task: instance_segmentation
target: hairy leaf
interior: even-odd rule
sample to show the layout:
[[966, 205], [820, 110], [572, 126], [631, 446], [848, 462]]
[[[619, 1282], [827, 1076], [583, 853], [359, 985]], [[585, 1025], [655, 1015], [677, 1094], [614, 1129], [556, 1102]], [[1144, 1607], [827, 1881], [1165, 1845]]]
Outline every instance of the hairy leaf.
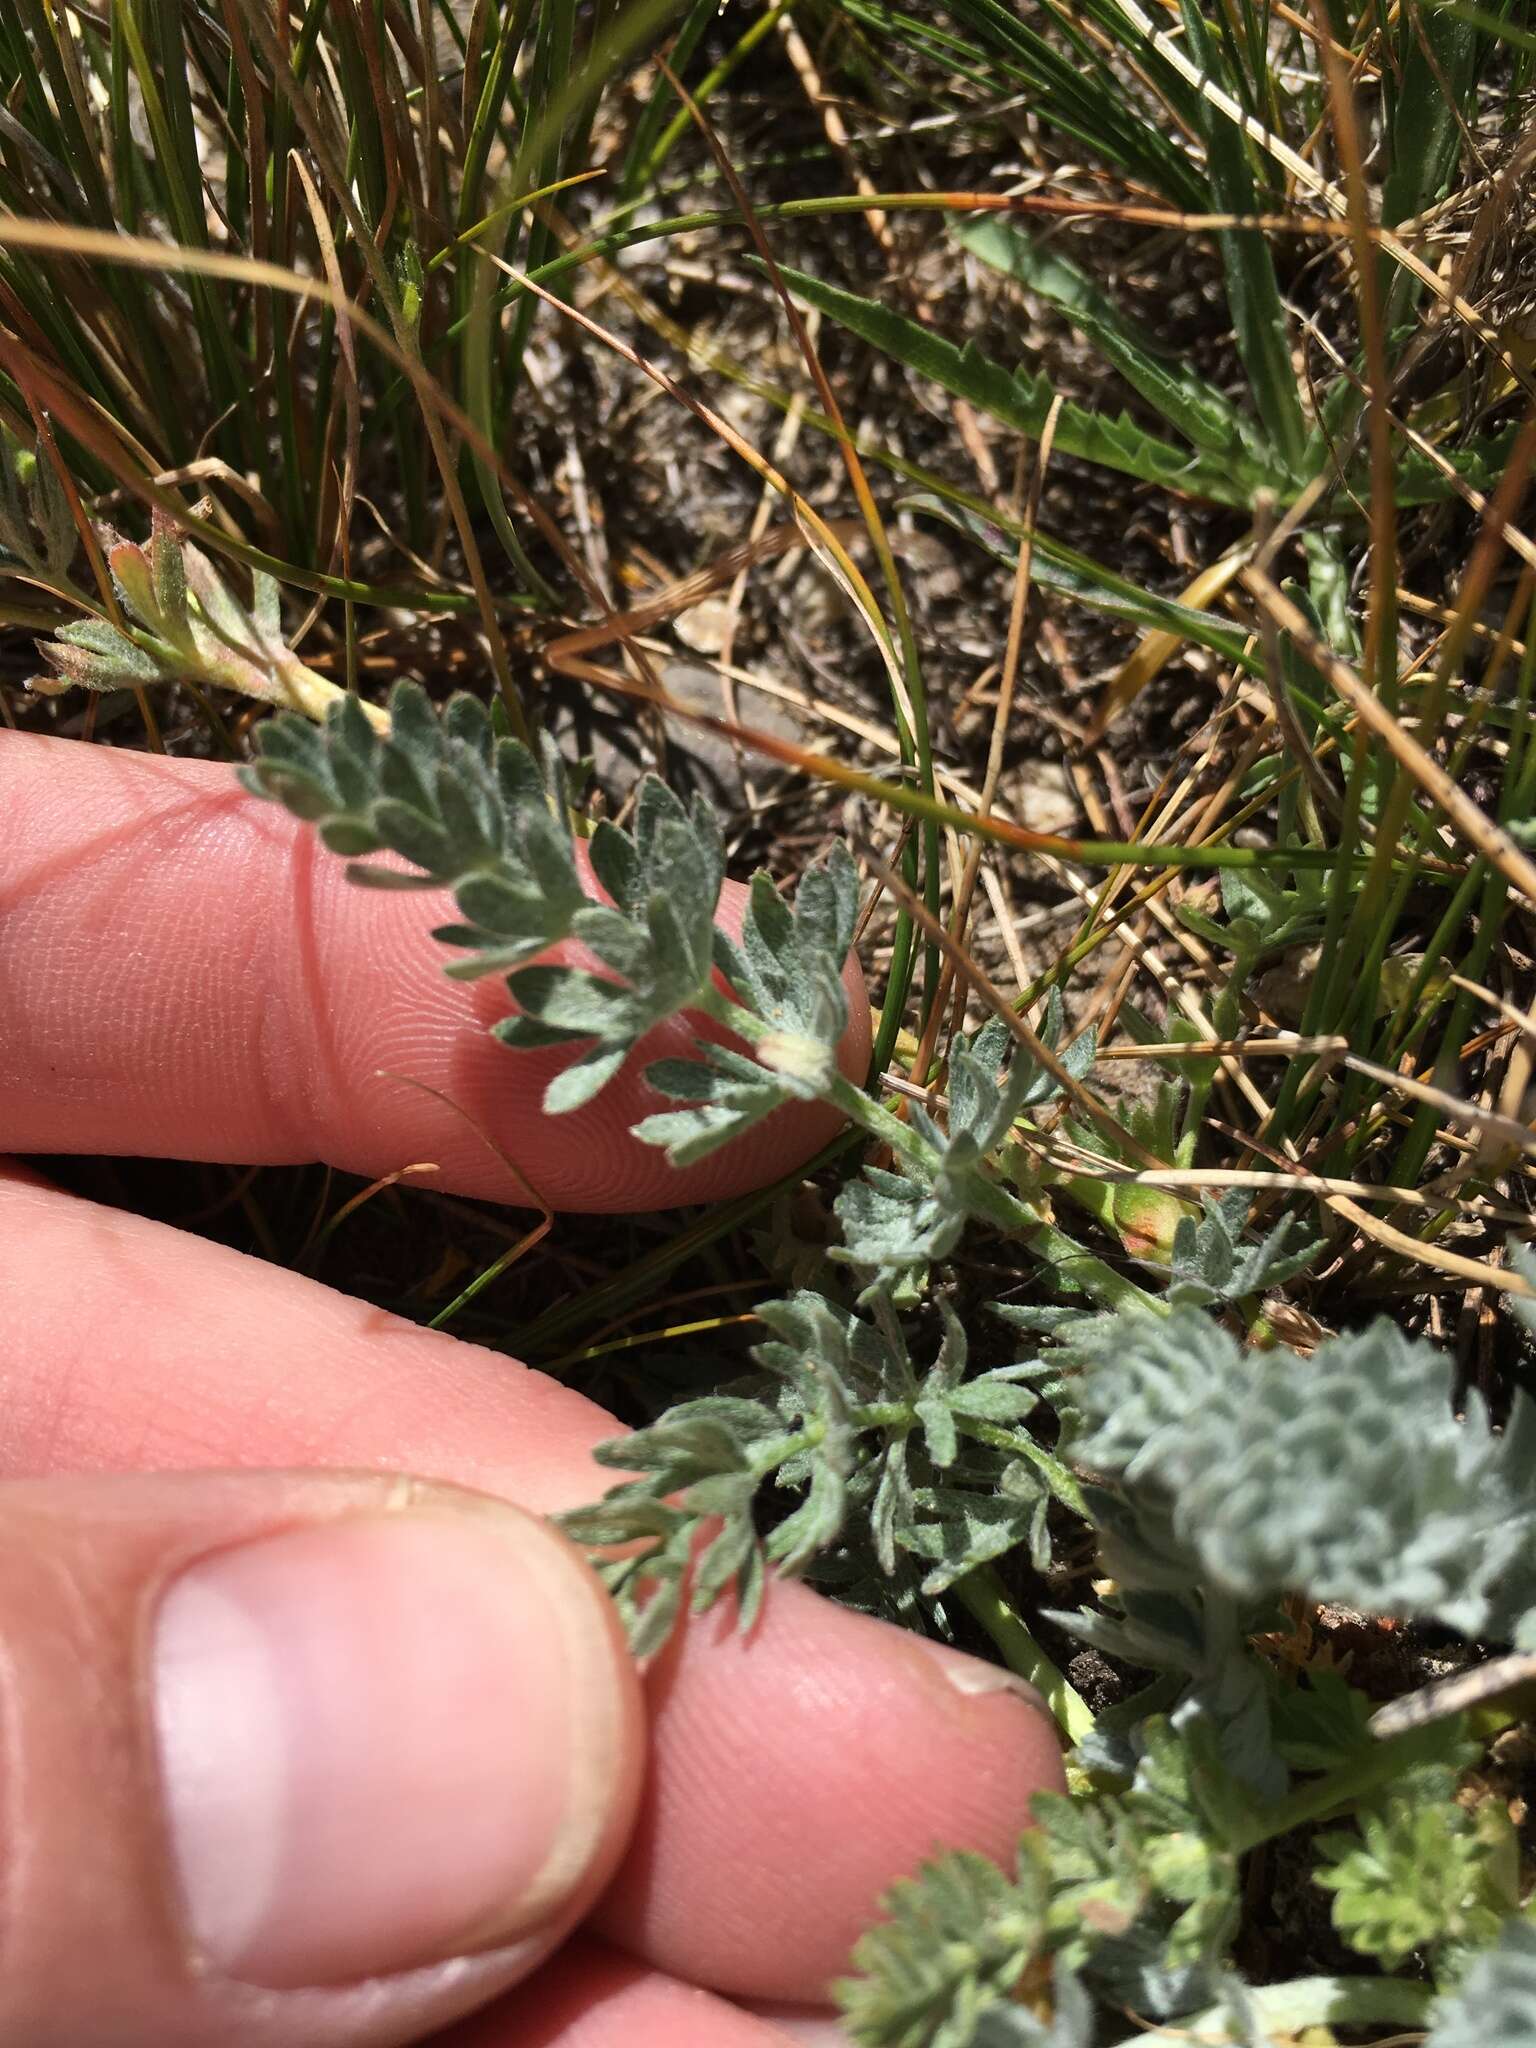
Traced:
[[860, 2048], [970, 2048], [983, 2014], [1006, 2003], [1044, 1942], [1046, 1894], [1043, 1870], [1037, 1858], [1022, 1854], [1016, 1878], [1011, 1880], [986, 1858], [963, 1852], [948, 1855], [891, 1888], [882, 1901], [883, 1918], [860, 1939], [852, 1954], [853, 1975], [836, 1986], [846, 2028]]
[[1321, 1239], [1297, 1239], [1301, 1227], [1293, 1217], [1283, 1217], [1259, 1243], [1244, 1243], [1243, 1235], [1250, 1198], [1244, 1189], [1234, 1189], [1217, 1198], [1206, 1197], [1202, 1219], [1181, 1218], [1174, 1231], [1167, 1298], [1174, 1307], [1205, 1307], [1233, 1302], [1277, 1288], [1306, 1269], [1324, 1247]]
[[1076, 1340], [1090, 1362], [1078, 1390], [1086, 1425], [1073, 1454], [1129, 1491], [1166, 1501], [1173, 1537], [1195, 1557], [1209, 1582], [1249, 1598], [1291, 1590], [1380, 1613], [1431, 1618], [1470, 1633], [1513, 1631], [1536, 1597], [1536, 1407], [1519, 1395], [1504, 1434], [1495, 1437], [1475, 1392], [1463, 1424], [1451, 1416], [1447, 1363], [1432, 1347], [1414, 1342], [1384, 1320], [1325, 1345], [1308, 1361], [1284, 1350], [1245, 1353], [1222, 1328], [1185, 1309], [1164, 1323], [1119, 1318]]
[[[767, 1379], [760, 1396], [707, 1396], [679, 1403], [648, 1428], [598, 1447], [599, 1462], [640, 1476], [614, 1487], [601, 1502], [561, 1519], [569, 1534], [592, 1546], [637, 1545], [620, 1563], [599, 1566], [627, 1600], [626, 1617], [654, 1645], [678, 1614], [671, 1562], [686, 1550], [677, 1517], [696, 1531], [722, 1518], [693, 1582], [693, 1606], [701, 1610], [734, 1584], [748, 1620], [767, 1564], [795, 1576], [842, 1539], [850, 1519], [857, 1522], [881, 1572], [895, 1580], [910, 1556], [926, 1567], [921, 1590], [931, 1599], [968, 1571], [1023, 1541], [1041, 1568], [1050, 1560], [1044, 1512], [1052, 1493], [1062, 1491], [1051, 1460], [1019, 1428], [1037, 1402], [1013, 1366], [968, 1376], [965, 1331], [941, 1301], [942, 1339], [930, 1365], [919, 1371], [888, 1297], [873, 1289], [867, 1318], [805, 1289], [757, 1310], [771, 1336], [753, 1352]], [[649, 1576], [668, 1604], [659, 1618], [642, 1597]]]
[[1456, 1994], [1436, 2005], [1433, 2025], [1423, 2048], [1528, 2048], [1536, 2039], [1536, 1923], [1527, 1915], [1509, 1919], [1495, 1945], [1471, 1964]]
[[852, 942], [858, 907], [857, 872], [845, 849], [835, 845], [826, 863], [803, 876], [792, 908], [779, 896], [765, 872], [754, 876], [739, 942], [717, 928], [713, 934], [714, 960], [749, 1013], [768, 1028], [753, 1033], [753, 1058], [729, 1047], [704, 1044], [699, 1061], [661, 1061], [647, 1069], [647, 1079], [661, 1094], [692, 1107], [656, 1113], [633, 1127], [642, 1141], [663, 1146], [674, 1165], [688, 1164], [745, 1132], [786, 1101], [823, 1096], [839, 1076], [838, 1051], [849, 1017], [843, 970]]
[[[829, 1256], [888, 1278], [946, 1256], [958, 1242], [968, 1219], [993, 1213], [994, 1187], [990, 1163], [1020, 1116], [1057, 1098], [1061, 1089], [1053, 1077], [1026, 1055], [1016, 1051], [1005, 1074], [998, 1071], [1014, 1040], [1001, 1020], [993, 1017], [951, 1055], [947, 1130], [919, 1105], [912, 1106], [911, 1126], [926, 1143], [931, 1164], [925, 1179], [875, 1168], [842, 1189], [834, 1205], [845, 1239]], [[1059, 991], [1052, 990], [1038, 1036], [1054, 1052], [1064, 1032], [1064, 1015]], [[1091, 1034], [1080, 1038], [1060, 1055], [1063, 1067], [1077, 1079], [1091, 1066], [1096, 1046]]]

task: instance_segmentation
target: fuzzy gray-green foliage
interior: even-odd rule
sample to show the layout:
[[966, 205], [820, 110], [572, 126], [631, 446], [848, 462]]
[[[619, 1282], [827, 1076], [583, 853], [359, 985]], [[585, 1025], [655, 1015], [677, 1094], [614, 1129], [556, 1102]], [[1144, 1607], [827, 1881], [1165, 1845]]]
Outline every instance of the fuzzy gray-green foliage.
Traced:
[[[435, 934], [462, 956], [447, 971], [462, 978], [504, 972], [518, 1009], [493, 1029], [518, 1050], [569, 1045], [576, 1054], [548, 1083], [544, 1108], [555, 1113], [582, 1106], [613, 1079], [642, 1039], [662, 1022], [715, 999], [718, 972], [762, 1025], [767, 1064], [730, 1049], [702, 1046], [700, 1061], [659, 1061], [648, 1074], [662, 1092], [699, 1105], [642, 1122], [638, 1135], [669, 1147], [679, 1163], [713, 1150], [789, 1098], [816, 1093], [836, 1069], [836, 1050], [848, 1018], [841, 982], [857, 896], [853, 865], [843, 850], [804, 877], [792, 912], [763, 875], [755, 879], [738, 943], [716, 927], [725, 860], [713, 811], [702, 799], [686, 807], [654, 776], [641, 783], [631, 831], [603, 821], [580, 852], [559, 755], [547, 742], [539, 756], [503, 732], [480, 701], [460, 694], [439, 713], [420, 686], [403, 681], [391, 692], [389, 733], [377, 733], [354, 698], [342, 701], [321, 729], [292, 714], [263, 724], [246, 785], [316, 824], [327, 847], [351, 859], [351, 879], [371, 887], [449, 889], [463, 921]], [[602, 972], [539, 957], [564, 940], [576, 940], [596, 956]], [[389, 852], [402, 867], [367, 860]]]
[[[843, 1188], [834, 1204], [845, 1242], [831, 1257], [888, 1278], [932, 1262], [953, 1251], [969, 1218], [987, 1215], [992, 1186], [989, 1166], [1022, 1115], [1057, 1098], [1060, 1083], [1025, 1053], [1016, 1050], [1005, 1072], [1000, 1071], [1013, 1039], [1002, 1020], [994, 1017], [951, 1053], [947, 1124], [942, 1128], [921, 1105], [912, 1105], [911, 1125], [930, 1147], [935, 1162], [931, 1173], [921, 1178], [871, 1167]], [[1051, 990], [1039, 1037], [1054, 1052], [1063, 1038], [1064, 1013], [1059, 990]], [[1061, 1052], [1061, 1065], [1076, 1079], [1092, 1065], [1096, 1042], [1087, 1033]]]
[[[1264, 2037], [1232, 1962], [1247, 1851], [1285, 1830], [1310, 1773], [1334, 1775], [1314, 1865], [1343, 1943], [1387, 1971], [1420, 1960], [1443, 1995], [1432, 2048], [1534, 2043], [1536, 1966], [1518, 1934], [1519, 1872], [1508, 1821], [1462, 1797], [1469, 1747], [1456, 1724], [1404, 1749], [1382, 1782], [1365, 1697], [1329, 1672], [1287, 1687], [1256, 1648], [1286, 1593], [1527, 1640], [1536, 1608], [1536, 1421], [1523, 1398], [1497, 1435], [1475, 1395], [1457, 1421], [1444, 1360], [1383, 1321], [1324, 1345], [1313, 1357], [1245, 1348], [1214, 1316], [1287, 1284], [1317, 1253], [1285, 1223], [1250, 1241], [1241, 1193], [1210, 1202], [1176, 1229], [1163, 1294], [1110, 1317], [1037, 1305], [1005, 1312], [1040, 1355], [979, 1371], [955, 1308], [903, 1321], [916, 1276], [951, 1253], [968, 1221], [1015, 1222], [1005, 1175], [1028, 1172], [1014, 1137], [1059, 1088], [995, 1020], [951, 1053], [946, 1118], [916, 1108], [906, 1129], [865, 1117], [898, 1152], [900, 1173], [869, 1170], [835, 1204], [844, 1239], [816, 1280], [851, 1264], [864, 1290], [852, 1306], [811, 1284], [762, 1306], [756, 1377], [679, 1404], [597, 1455], [624, 1477], [600, 1503], [561, 1518], [594, 1551], [640, 1654], [657, 1650], [681, 1615], [730, 1594], [750, 1627], [771, 1571], [879, 1576], [905, 1618], [940, 1627], [955, 1584], [1013, 1552], [1039, 1571], [1052, 1563], [1052, 1504], [1092, 1525], [1105, 1597], [1051, 1618], [1104, 1653], [1154, 1674], [1149, 1688], [1099, 1715], [1076, 1758], [1092, 1787], [1041, 1799], [1011, 1876], [970, 1855], [946, 1856], [894, 1891], [841, 1993], [851, 2035], [867, 2048], [1082, 2048], [1124, 2035], [1119, 2015], [1224, 2026], [1233, 2042]], [[591, 1099], [659, 1022], [699, 1010], [745, 1037], [648, 1070], [671, 1105], [637, 1127], [681, 1165], [739, 1134], [788, 1098], [821, 1098], [861, 1114], [836, 1065], [848, 1013], [841, 975], [858, 911], [855, 870], [841, 851], [803, 880], [792, 908], [758, 876], [736, 940], [715, 926], [724, 860], [712, 815], [646, 782], [629, 832], [600, 824], [583, 853], [557, 755], [536, 758], [465, 698], [438, 712], [408, 684], [394, 692], [387, 736], [349, 699], [320, 731], [294, 718], [265, 726], [249, 783], [311, 821], [365, 884], [451, 890], [462, 921], [439, 932], [462, 975], [505, 972], [517, 1011], [498, 1030], [513, 1047], [571, 1047], [546, 1101], [557, 1111]], [[1260, 889], [1226, 893], [1237, 950], [1247, 961], [1295, 934], [1314, 906]], [[550, 962], [548, 949], [570, 938], [590, 949], [599, 971]], [[1092, 1064], [1087, 1038], [1057, 1053], [1074, 1077]], [[1175, 1143], [1175, 1089], [1165, 1091], [1158, 1145]], [[1039, 1035], [1058, 1049], [1064, 1018], [1053, 1000]]]
[[707, 1045], [702, 1061], [659, 1061], [647, 1070], [647, 1080], [660, 1092], [689, 1107], [656, 1113], [633, 1127], [642, 1141], [663, 1146], [674, 1164], [683, 1165], [745, 1132], [786, 1098], [816, 1099], [837, 1075], [837, 1051], [849, 1018], [842, 968], [851, 947], [858, 908], [858, 873], [845, 849], [835, 844], [825, 864], [804, 876], [791, 910], [763, 872], [754, 877], [739, 942], [718, 929], [713, 934], [715, 960], [738, 996], [769, 1029], [752, 1060], [730, 1047]]
[[1463, 1422], [1451, 1414], [1448, 1362], [1431, 1346], [1408, 1338], [1384, 1319], [1325, 1344], [1307, 1361], [1285, 1350], [1246, 1351], [1219, 1325], [1186, 1309], [1163, 1321], [1121, 1319], [1078, 1341], [1088, 1364], [1078, 1390], [1083, 1427], [1073, 1446], [1078, 1461], [1133, 1493], [1166, 1503], [1174, 1538], [1189, 1548], [1208, 1584], [1249, 1600], [1289, 1591], [1374, 1612], [1432, 1619], [1471, 1634], [1517, 1635], [1536, 1598], [1536, 1408], [1518, 1396], [1504, 1432], [1495, 1435], [1475, 1391]]
[[[1185, 1714], [1181, 1727], [1159, 1717], [1146, 1722], [1136, 1776], [1124, 1792], [1097, 1799], [1042, 1794], [1035, 1799], [1035, 1828], [1023, 1838], [1011, 1879], [975, 1856], [947, 1856], [890, 1892], [886, 1916], [854, 1950], [855, 1975], [839, 1988], [846, 2024], [862, 2048], [981, 2048], [989, 2042], [1093, 2039], [1083, 2028], [1084, 1986], [1116, 2006], [1160, 2018], [1193, 2011], [1220, 1991], [1239, 1910], [1239, 1858], [1254, 1810], [1250, 1797], [1221, 1765], [1211, 1733], [1197, 1715]], [[1049, 1962], [1061, 2034], [1013, 2032], [1012, 1994], [1027, 1975]]]
[[[32, 688], [47, 693], [74, 686], [102, 692], [194, 678], [281, 706], [305, 701], [314, 690], [333, 695], [333, 687], [309, 670], [283, 638], [279, 585], [260, 569], [253, 573], [249, 602], [237, 596], [210, 556], [182, 536], [157, 508], [148, 545], [139, 545], [99, 523], [97, 531], [123, 621], [123, 630], [105, 618], [87, 617], [62, 626], [38, 648], [52, 675], [33, 679]], [[76, 536], [69, 509], [47, 463], [37, 462], [32, 480], [32, 522], [42, 533], [41, 556], [30, 542], [14, 470], [0, 458], [0, 550], [16, 553], [47, 577], [62, 575], [73, 553]]]
[[[756, 1311], [772, 1334], [753, 1354], [765, 1377], [752, 1391], [706, 1396], [674, 1406], [656, 1424], [598, 1449], [603, 1463], [640, 1475], [613, 1488], [601, 1503], [561, 1518], [568, 1533], [590, 1546], [633, 1545], [628, 1555], [600, 1566], [643, 1652], [657, 1647], [679, 1614], [687, 1559], [706, 1522], [720, 1522], [696, 1560], [691, 1599], [696, 1612], [733, 1588], [747, 1625], [761, 1596], [765, 1564], [794, 1575], [835, 1544], [855, 1517], [884, 1573], [893, 1573], [902, 1554], [923, 1566], [922, 1590], [931, 1598], [981, 1562], [1024, 1544], [1042, 1564], [1049, 1556], [1044, 1514], [1051, 1494], [1050, 1465], [1021, 1426], [1037, 1401], [1011, 1366], [967, 1377], [967, 1341], [957, 1317], [941, 1302], [941, 1338], [929, 1364], [919, 1367], [888, 1299], [875, 1293], [865, 1316], [804, 1290]], [[757, 1518], [780, 1502], [790, 1509], [761, 1534]]]
[[1531, 2048], [1536, 2042], [1536, 1924], [1528, 1915], [1508, 1920], [1496, 1944], [1473, 1962], [1456, 1993], [1437, 2006], [1434, 2025], [1423, 2048]]
[[1258, 1295], [1281, 1286], [1305, 1270], [1315, 1260], [1323, 1241], [1304, 1237], [1293, 1218], [1283, 1218], [1258, 1242], [1245, 1241], [1244, 1230], [1249, 1204], [1248, 1192], [1236, 1187], [1217, 1199], [1207, 1199], [1201, 1219], [1181, 1217], [1173, 1237], [1166, 1300], [1174, 1307], [1210, 1307]]

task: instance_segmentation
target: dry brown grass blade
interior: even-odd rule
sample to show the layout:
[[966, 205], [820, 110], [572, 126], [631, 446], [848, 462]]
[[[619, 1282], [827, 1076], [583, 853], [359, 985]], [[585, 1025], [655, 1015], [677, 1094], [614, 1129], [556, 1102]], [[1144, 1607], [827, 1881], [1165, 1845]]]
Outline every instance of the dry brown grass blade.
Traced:
[[869, 623], [886, 664], [899, 680], [900, 670], [874, 594], [833, 527], [763, 455], [719, 414], [665, 371], [578, 307], [559, 299], [512, 266], [493, 259], [534, 296], [620, 356], [698, 418], [757, 474], [784, 498], [805, 533], [806, 543], [854, 595], [856, 605]]
[[[264, 13], [264, 0], [242, 0], [250, 29], [265, 54], [273, 78], [345, 218], [402, 356], [421, 362], [418, 347], [402, 312], [395, 287], [374, 237], [357, 204], [344, 163], [338, 161], [311, 102], [295, 78], [273, 26]], [[498, 690], [512, 730], [525, 741], [531, 737], [522, 697], [512, 672], [510, 657], [457, 471], [456, 459], [445, 437], [439, 407], [423, 406], [422, 420], [473, 589]]]
[[[750, 568], [808, 545], [806, 534], [797, 526], [784, 526], [730, 549], [687, 577], [677, 580], [639, 605], [564, 634], [546, 645], [545, 654], [557, 666], [563, 661], [643, 633], [682, 614]], [[857, 520], [828, 521], [829, 530], [847, 540], [856, 541], [863, 531]]]
[[[407, 379], [424, 411], [431, 411], [485, 461], [600, 611], [608, 608], [556, 523], [514, 474], [499, 451], [413, 354], [401, 348], [387, 328], [326, 281], [268, 262], [139, 237], [0, 215], [0, 245], [49, 251], [66, 248], [73, 254], [150, 270], [168, 269], [274, 289], [330, 308], [367, 339]], [[161, 469], [155, 458], [91, 400], [78, 393], [27, 351], [32, 374], [47, 385], [49, 407], [118, 479], [120, 485], [148, 505], [156, 506], [218, 549], [225, 537], [216, 529], [189, 519], [185, 505], [153, 481]], [[268, 561], [272, 571], [302, 588], [320, 588], [303, 570]], [[15, 337], [0, 337], [9, 349], [25, 348]]]
[[899, 718], [906, 724], [906, 739], [920, 765], [929, 761], [925, 706], [922, 702], [915, 638], [889, 537], [854, 438], [846, 424], [835, 392], [822, 364], [803, 313], [789, 291], [755, 208], [714, 128], [680, 81], [663, 65], [668, 80], [699, 132], [745, 223], [831, 426], [859, 513], [875, 553], [901, 652], [890, 646], [883, 613], [872, 614], [870, 622], [882, 647], [889, 647], [887, 665]]
[[[349, 306], [333, 234], [312, 177], [300, 154], [293, 152], [291, 160], [300, 182], [328, 281], [346, 310], [338, 310], [336, 332], [342, 360], [341, 388], [346, 420], [346, 434], [331, 564], [342, 563], [342, 573], [350, 578], [351, 556], [351, 528], [357, 483], [360, 440], [360, 405], [356, 346]], [[325, 429], [327, 456], [333, 429], [330, 420]], [[355, 685], [355, 677], [348, 676], [348, 687]]]
[[[1008, 632], [978, 811], [979, 818], [989, 818], [995, 802], [1017, 684], [1032, 577], [1034, 532], [1063, 400], [1058, 396], [1052, 403], [1037, 444], [1012, 585]], [[965, 957], [962, 950], [947, 953], [911, 1071], [914, 1080], [921, 1082], [928, 1077], [949, 998], [957, 980], [957, 959]], [[958, 950], [964, 938], [986, 843], [977, 837], [967, 851], [951, 914], [950, 932]], [[957, 1004], [953, 1027], [958, 1029], [963, 1006]], [[1021, 443], [1018, 459], [1021, 474], [1025, 451]], [[1016, 480], [1015, 504], [1019, 494]]]
[[[1184, 643], [1183, 636], [1155, 629], [1146, 633], [1111, 681], [1085, 736], [1089, 746], [1100, 742], [1114, 722], [1152, 682]], [[1251, 553], [1251, 539], [1201, 570], [1177, 596], [1177, 602], [1196, 609], [1207, 609], [1230, 585]]]
[[1329, 1206], [1356, 1226], [1367, 1238], [1417, 1265], [1424, 1265], [1471, 1283], [1524, 1298], [1536, 1299], [1536, 1288], [1510, 1268], [1470, 1258], [1450, 1251], [1431, 1240], [1415, 1237], [1371, 1216], [1359, 1203], [1346, 1196], [1329, 1197]]

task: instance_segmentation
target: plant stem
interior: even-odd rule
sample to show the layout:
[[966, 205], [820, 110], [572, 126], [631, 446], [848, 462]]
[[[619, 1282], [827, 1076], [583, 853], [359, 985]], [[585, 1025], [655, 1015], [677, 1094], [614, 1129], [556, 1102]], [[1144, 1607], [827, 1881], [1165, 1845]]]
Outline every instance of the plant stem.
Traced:
[[1094, 1728], [1094, 1717], [1088, 1706], [1041, 1647], [1008, 1599], [995, 1567], [982, 1564], [954, 1584], [953, 1592], [991, 1638], [1009, 1669], [1038, 1689], [1070, 1745], [1075, 1746]]
[[[1381, 2023], [1418, 2030], [1424, 2026], [1435, 1995], [1431, 1986], [1392, 1978], [1314, 1976], [1248, 1989], [1248, 1996], [1264, 2035], [1288, 2039], [1310, 2027], [1368, 2026]], [[1214, 2007], [1180, 2020], [1176, 2030], [1135, 2034], [1136, 2048], [1156, 2048], [1157, 2043], [1179, 2043], [1191, 2048], [1231, 2041], [1230, 2016], [1225, 2008]]]
[[[1019, 1234], [1031, 1256], [1054, 1272], [1063, 1290], [1081, 1292], [1106, 1310], [1140, 1309], [1160, 1316], [1168, 1313], [1163, 1302], [1092, 1254], [1047, 1219], [1036, 1207], [994, 1182], [988, 1182], [984, 1219], [1006, 1232]], [[931, 1184], [941, 1164], [931, 1145], [911, 1126], [838, 1073], [819, 1087], [820, 1096], [853, 1124], [890, 1148], [921, 1182]], [[768, 1023], [711, 987], [695, 1006], [757, 1048], [776, 1033]]]
[[1332, 1770], [1301, 1785], [1259, 1815], [1235, 1845], [1239, 1855], [1302, 1826], [1356, 1806], [1403, 1771], [1406, 1757], [1411, 1758], [1422, 1746], [1422, 1731], [1414, 1730], [1394, 1740], [1378, 1741], [1363, 1755], [1358, 1752]]

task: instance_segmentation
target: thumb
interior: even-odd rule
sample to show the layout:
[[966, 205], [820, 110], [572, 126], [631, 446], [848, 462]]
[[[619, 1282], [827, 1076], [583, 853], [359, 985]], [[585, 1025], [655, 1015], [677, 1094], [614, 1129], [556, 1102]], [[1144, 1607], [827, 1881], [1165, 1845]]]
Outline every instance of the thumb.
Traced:
[[575, 1551], [538, 1520], [481, 1496], [423, 1482], [339, 1474], [257, 1473], [22, 1481], [0, 1489], [0, 1953], [0, 2041], [35, 2048], [207, 2048], [326, 2048], [413, 2040], [527, 1974], [591, 1905], [623, 1848], [638, 1795], [642, 1733], [638, 1685], [608, 1602]]

